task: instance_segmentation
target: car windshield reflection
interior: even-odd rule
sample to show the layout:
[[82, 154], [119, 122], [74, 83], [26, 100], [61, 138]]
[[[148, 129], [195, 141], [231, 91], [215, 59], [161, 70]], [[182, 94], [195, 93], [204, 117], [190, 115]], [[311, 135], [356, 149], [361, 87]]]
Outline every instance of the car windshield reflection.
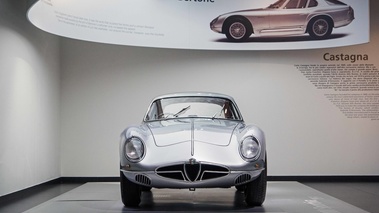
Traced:
[[239, 113], [233, 102], [227, 99], [220, 98], [204, 97], [179, 97], [177, 98], [165, 98], [156, 100], [152, 103], [146, 116], [144, 121], [151, 121], [171, 119], [184, 118], [200, 118], [219, 119], [238, 120], [242, 120]]

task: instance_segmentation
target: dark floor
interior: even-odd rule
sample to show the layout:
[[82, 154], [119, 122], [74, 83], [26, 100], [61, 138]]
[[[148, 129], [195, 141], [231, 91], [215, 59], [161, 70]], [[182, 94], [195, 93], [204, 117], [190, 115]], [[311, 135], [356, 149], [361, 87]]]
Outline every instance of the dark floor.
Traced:
[[[301, 182], [301, 184], [343, 201], [368, 212], [375, 213], [379, 212], [379, 182]], [[12, 213], [23, 212], [62, 194], [83, 185], [79, 183], [58, 183], [56, 184], [49, 184], [36, 187], [24, 193], [16, 193], [15, 195], [11, 196], [0, 197], [0, 213], [10, 212]]]
[[23, 212], [31, 208], [49, 200], [53, 198], [69, 191], [81, 185], [77, 183], [63, 183], [65, 184], [58, 183], [45, 184], [29, 189], [22, 192], [2, 197], [0, 197], [0, 213], [14, 213]]
[[301, 182], [304, 184], [319, 191], [341, 200], [364, 210], [373, 213], [379, 213], [379, 182], [342, 182], [344, 183], [338, 182]]

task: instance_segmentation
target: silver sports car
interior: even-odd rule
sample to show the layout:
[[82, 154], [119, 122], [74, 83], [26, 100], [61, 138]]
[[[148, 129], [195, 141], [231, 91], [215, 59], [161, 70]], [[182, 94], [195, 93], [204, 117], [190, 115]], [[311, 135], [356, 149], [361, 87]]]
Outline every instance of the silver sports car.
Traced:
[[307, 33], [314, 39], [324, 39], [331, 35], [333, 28], [343, 27], [351, 23], [354, 19], [354, 10], [349, 6], [338, 0], [279, 0], [266, 8], [236, 11], [221, 15], [214, 19], [210, 24], [210, 28], [216, 32], [225, 34], [228, 39], [232, 41], [244, 41], [250, 37], [253, 33], [257, 36], [278, 36], [297, 35]]
[[153, 100], [143, 120], [142, 124], [126, 128], [121, 134], [120, 151], [120, 180], [122, 200], [125, 206], [139, 206], [141, 191], [148, 190], [152, 188], [171, 188], [195, 190], [197, 188], [227, 188], [235, 186], [240, 191], [244, 191], [246, 203], [250, 206], [259, 206], [265, 201], [267, 169], [265, 137], [263, 132], [257, 126], [245, 124], [233, 98], [225, 95], [212, 93], [179, 93], [157, 97]]

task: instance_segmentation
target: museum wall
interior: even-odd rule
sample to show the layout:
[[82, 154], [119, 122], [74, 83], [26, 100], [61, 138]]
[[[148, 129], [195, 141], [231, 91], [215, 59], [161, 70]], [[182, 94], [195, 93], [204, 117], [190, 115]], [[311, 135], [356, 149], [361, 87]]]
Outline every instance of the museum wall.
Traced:
[[[378, 17], [375, 12], [379, 9], [377, 1], [371, 1], [371, 29], [370, 43], [348, 47], [307, 50], [279, 51], [207, 51], [149, 48], [101, 44], [68, 39], [62, 39], [61, 61], [62, 65], [61, 110], [61, 160], [62, 176], [117, 176], [119, 164], [118, 145], [120, 132], [127, 126], [140, 123], [151, 100], [154, 96], [167, 93], [185, 91], [209, 91], [229, 94], [235, 98], [247, 123], [255, 123], [265, 131], [268, 151], [268, 174], [272, 176], [355, 175], [378, 175], [379, 123], [377, 110], [370, 116], [363, 113], [354, 113], [354, 96], [379, 102], [378, 89], [346, 88], [322, 87], [322, 82], [312, 82], [312, 78], [307, 71], [313, 67], [321, 67], [324, 72], [336, 69], [352, 71], [356, 67], [364, 67], [364, 73], [371, 73], [372, 80], [378, 77]], [[342, 53], [349, 59], [343, 58], [337, 59]], [[341, 106], [347, 99], [349, 105]], [[338, 78], [345, 78], [340, 71]], [[369, 104], [363, 101], [359, 104]], [[349, 106], [349, 112], [344, 108]], [[356, 14], [360, 16], [368, 14]]]
[[0, 196], [60, 177], [59, 126], [59, 68], [59, 38], [37, 29], [28, 22], [25, 15], [27, 10], [26, 1], [0, 0], [0, 7]]

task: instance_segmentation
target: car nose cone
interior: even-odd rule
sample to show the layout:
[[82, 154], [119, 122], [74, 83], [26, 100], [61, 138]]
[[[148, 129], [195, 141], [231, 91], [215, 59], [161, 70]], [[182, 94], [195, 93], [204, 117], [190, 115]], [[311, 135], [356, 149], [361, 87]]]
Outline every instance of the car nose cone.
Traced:
[[195, 159], [191, 158], [188, 162], [184, 164], [184, 171], [185, 175], [189, 181], [193, 182], [195, 181], [199, 178], [201, 169], [201, 164], [197, 162], [196, 161]]

